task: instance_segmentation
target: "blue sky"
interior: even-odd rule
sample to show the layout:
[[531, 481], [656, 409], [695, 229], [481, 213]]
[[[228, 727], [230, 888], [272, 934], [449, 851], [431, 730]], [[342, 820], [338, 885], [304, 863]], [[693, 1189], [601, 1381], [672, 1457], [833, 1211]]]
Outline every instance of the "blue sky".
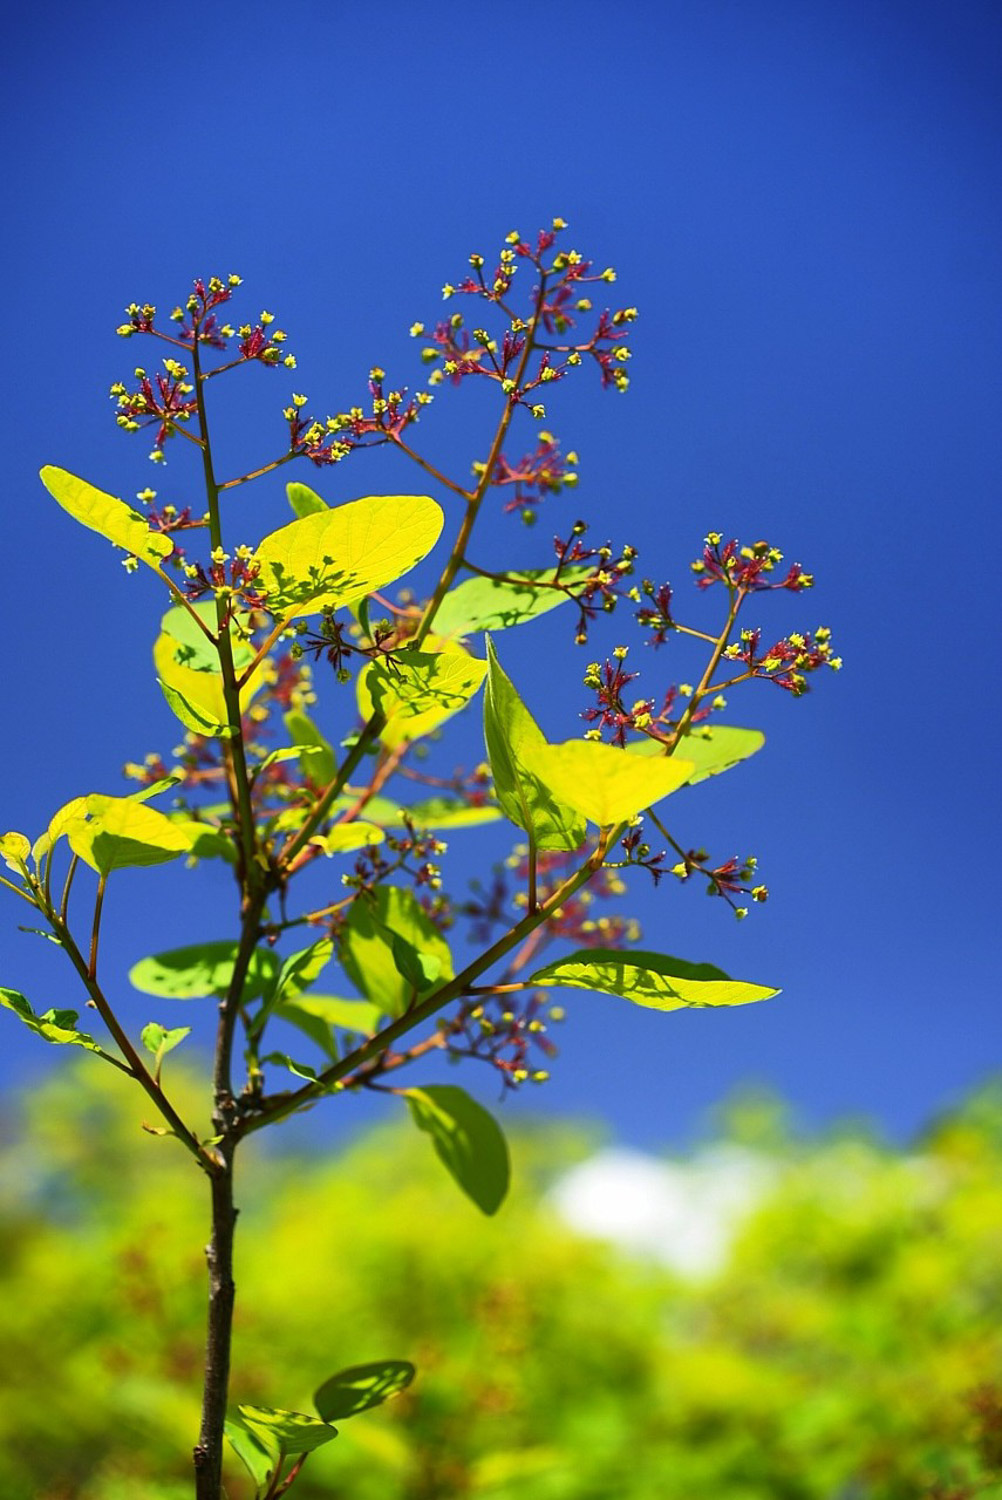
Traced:
[[[506, 1106], [604, 1115], [623, 1138], [650, 1146], [692, 1133], [716, 1101], [749, 1080], [778, 1088], [808, 1121], [863, 1114], [900, 1137], [1000, 1063], [993, 862], [998, 840], [993, 543], [1000, 471], [1000, 16], [986, 4], [587, 3], [541, 18], [458, 4], [278, 7], [255, 0], [151, 19], [98, 7], [49, 6], [22, 12], [8, 37], [3, 143], [8, 219], [0, 250], [9, 329], [2, 379], [6, 498], [0, 517], [7, 590], [3, 824], [33, 832], [72, 794], [121, 789], [120, 764], [177, 741], [148, 659], [160, 605], [153, 582], [125, 576], [108, 550], [58, 512], [35, 478], [42, 462], [61, 464], [124, 496], [151, 482], [146, 448], [116, 431], [106, 391], [139, 357], [112, 332], [132, 299], [173, 306], [198, 274], [241, 272], [247, 317], [274, 308], [299, 358], [295, 384], [331, 410], [357, 401], [373, 362], [413, 385], [423, 379], [408, 325], [438, 316], [443, 281], [459, 279], [471, 249], [492, 255], [513, 226], [528, 233], [562, 214], [575, 249], [618, 270], [617, 299], [640, 307], [628, 395], [605, 394], [585, 375], [557, 393], [547, 423], [582, 460], [578, 491], [550, 500], [535, 532], [493, 513], [484, 546], [511, 565], [545, 565], [550, 535], [583, 514], [596, 540], [633, 541], [644, 568], [689, 593], [688, 564], [707, 529], [774, 542], [818, 577], [813, 596], [764, 601], [765, 633], [830, 624], [847, 667], [799, 703], [763, 686], [733, 698], [730, 720], [767, 730], [766, 751], [671, 809], [679, 838], [720, 854], [756, 852], [772, 899], [741, 925], [694, 889], [634, 887], [647, 945], [784, 987], [780, 1000], [732, 1013], [660, 1016], [592, 995], [573, 996], [552, 1084]], [[160, 870], [112, 890], [104, 965], [130, 1025], [153, 1018], [123, 973], [144, 952], [226, 932], [224, 879]], [[553, 739], [577, 733], [584, 657], [605, 654], [625, 632], [616, 622], [581, 654], [557, 615], [504, 637], [505, 663]], [[70, 980], [47, 945], [17, 932], [13, 897], [4, 906], [2, 978], [39, 1006], [72, 1003]], [[226, 411], [224, 457], [251, 462], [280, 435], [285, 376], [261, 374], [245, 406]], [[360, 454], [334, 472], [299, 471], [334, 503], [371, 491], [425, 487], [398, 465]], [[430, 446], [463, 466], [477, 453], [476, 405], [461, 391], [438, 401], [420, 430]], [[8, 1018], [0, 1079], [9, 1086], [56, 1060]], [[247, 500], [248, 539], [284, 519], [284, 473]], [[641, 662], [651, 691], [693, 672], [682, 651]], [[455, 834], [449, 859], [468, 874], [501, 852]], [[174, 451], [157, 488], [182, 502], [197, 476]], [[459, 731], [465, 754], [478, 755], [475, 722]], [[348, 1125], [352, 1110], [338, 1106], [318, 1129]], [[489, 1101], [493, 1081], [465, 1077]]]

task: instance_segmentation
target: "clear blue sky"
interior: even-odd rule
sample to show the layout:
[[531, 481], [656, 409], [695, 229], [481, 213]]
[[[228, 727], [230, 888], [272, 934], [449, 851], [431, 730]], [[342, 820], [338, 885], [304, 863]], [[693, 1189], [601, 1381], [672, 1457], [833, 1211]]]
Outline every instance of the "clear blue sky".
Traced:
[[[160, 604], [152, 581], [126, 577], [106, 548], [57, 511], [35, 478], [42, 462], [60, 463], [125, 496], [151, 482], [145, 448], [115, 430], [106, 390], [138, 357], [112, 332], [131, 299], [173, 306], [198, 274], [241, 272], [248, 314], [273, 307], [300, 359], [295, 384], [332, 410], [356, 400], [374, 361], [413, 385], [420, 375], [409, 323], [437, 316], [442, 282], [461, 276], [469, 253], [565, 216], [576, 248], [619, 271], [618, 296], [640, 307], [629, 395], [604, 395], [585, 377], [559, 394], [549, 423], [582, 459], [577, 494], [552, 500], [535, 534], [495, 518], [488, 543], [510, 563], [545, 563], [549, 535], [583, 513], [597, 536], [636, 542], [645, 568], [689, 591], [687, 566], [707, 528], [772, 541], [817, 574], [815, 595], [763, 605], [766, 632], [830, 623], [847, 668], [800, 703], [763, 687], [734, 698], [732, 720], [767, 730], [764, 754], [678, 803], [678, 836], [721, 854], [756, 852], [773, 898], [741, 925], [695, 889], [635, 887], [647, 945], [784, 987], [782, 999], [739, 1012], [664, 1016], [573, 993], [553, 1084], [510, 1105], [604, 1114], [624, 1138], [649, 1145], [691, 1133], [715, 1100], [749, 1079], [778, 1087], [809, 1120], [866, 1114], [900, 1137], [1000, 1062], [994, 863], [998, 834], [994, 555], [998, 541], [1002, 19], [994, 5], [837, 0], [584, 4], [534, 14], [473, 5], [209, 4], [175, 14], [65, 4], [22, 9], [7, 29], [3, 145], [7, 220], [0, 251], [8, 330], [2, 373], [6, 495], [0, 525], [7, 588], [2, 823], [32, 832], [71, 794], [120, 788], [119, 765], [178, 737], [155, 686], [148, 652]], [[169, 870], [142, 874], [110, 896], [106, 975], [187, 935], [224, 936], [225, 881]], [[542, 621], [504, 638], [507, 663], [552, 738], [576, 733], [583, 661], [563, 626]], [[3, 903], [2, 977], [41, 1007], [72, 1001], [57, 952], [15, 930], [17, 902]], [[290, 391], [261, 373], [250, 408], [230, 413], [232, 454], [256, 456]], [[412, 475], [361, 455], [317, 483], [330, 500], [415, 485]], [[59, 1058], [4, 1021], [0, 1079], [9, 1085]], [[463, 395], [436, 405], [422, 430], [441, 450], [470, 441]], [[285, 517], [278, 481], [248, 502], [248, 537]], [[183, 502], [196, 476], [177, 451], [158, 488]], [[663, 651], [641, 685], [690, 674]], [[122, 980], [122, 1009], [135, 1027], [152, 1017]], [[472, 868], [471, 844], [453, 836], [455, 867]], [[617, 628], [594, 640], [594, 655], [617, 643]], [[492, 1080], [464, 1079], [490, 1100]]]

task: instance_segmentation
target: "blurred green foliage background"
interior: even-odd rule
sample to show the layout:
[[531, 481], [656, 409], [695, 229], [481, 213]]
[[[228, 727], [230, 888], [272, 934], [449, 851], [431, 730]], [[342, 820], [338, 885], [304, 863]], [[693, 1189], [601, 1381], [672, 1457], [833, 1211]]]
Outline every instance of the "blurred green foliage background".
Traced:
[[[334, 1154], [249, 1155], [239, 1186], [238, 1303], [233, 1399], [311, 1411], [311, 1391], [337, 1367], [382, 1357], [409, 1357], [419, 1365], [416, 1384], [396, 1402], [343, 1424], [338, 1441], [310, 1457], [293, 1492], [302, 1500], [453, 1500], [906, 1500], [1002, 1494], [1002, 1340], [1002, 1088], [992, 1087], [941, 1120], [908, 1152], [891, 1150], [855, 1130], [805, 1142], [790, 1133], [778, 1108], [735, 1106], [720, 1129], [770, 1160], [774, 1182], [740, 1232], [726, 1267], [707, 1279], [684, 1279], [662, 1266], [576, 1235], [556, 1215], [546, 1193], [556, 1177], [596, 1147], [587, 1130], [549, 1125], [514, 1137], [515, 1193], [495, 1220], [481, 1218], [407, 1124], [382, 1128]], [[202, 1356], [206, 1193], [195, 1168], [174, 1143], [142, 1134], [139, 1097], [87, 1058], [23, 1099], [6, 1119], [0, 1156], [0, 1386], [0, 1496], [15, 1500], [188, 1500]], [[235, 1461], [226, 1483], [231, 1500], [246, 1500], [251, 1488]]]

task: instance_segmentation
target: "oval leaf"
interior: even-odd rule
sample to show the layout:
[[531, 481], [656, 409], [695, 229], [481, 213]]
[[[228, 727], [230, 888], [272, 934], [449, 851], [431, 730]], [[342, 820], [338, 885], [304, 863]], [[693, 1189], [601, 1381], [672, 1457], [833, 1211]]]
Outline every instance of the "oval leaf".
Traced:
[[[544, 570], [526, 570], [517, 578], [474, 577], [457, 585], [445, 596], [434, 617], [434, 630], [441, 636], [464, 636], [475, 632], [508, 628], [526, 622], [555, 608], [574, 595], [551, 586], [558, 573], [556, 567]], [[590, 569], [578, 566], [559, 570], [560, 583], [571, 585], [592, 575]]]
[[304, 761], [304, 772], [311, 784], [318, 787], [326, 786], [334, 779], [336, 772], [335, 758], [333, 748], [307, 714], [300, 710], [292, 710], [284, 715], [284, 723], [294, 744], [311, 749], [314, 753]]
[[318, 1418], [307, 1414], [265, 1407], [241, 1404], [237, 1410], [246, 1427], [265, 1445], [277, 1444], [282, 1454], [288, 1456], [310, 1452], [333, 1440], [338, 1434], [336, 1429]]
[[141, 1041], [144, 1048], [156, 1057], [161, 1058], [178, 1046], [191, 1032], [191, 1027], [165, 1028], [157, 1023], [149, 1023], [141, 1030]]
[[[725, 725], [699, 726], [680, 741], [673, 756], [692, 762], [694, 769], [686, 784], [693, 785], [727, 770], [760, 750], [765, 742], [765, 735], [760, 731]], [[648, 739], [628, 746], [628, 754], [656, 757], [663, 754], [663, 747], [656, 741]]]
[[[128, 978], [134, 987], [144, 993], [175, 999], [187, 999], [210, 996], [223, 997], [228, 993], [238, 946], [232, 941], [203, 943], [169, 951], [143, 959], [130, 970]], [[242, 1000], [247, 1003], [271, 990], [279, 974], [280, 960], [272, 950], [258, 948], [252, 956], [245, 981]]]
[[100, 874], [105, 875], [118, 868], [149, 866], [173, 860], [190, 849], [189, 838], [166, 815], [131, 798], [93, 795], [83, 799], [83, 811], [66, 825], [65, 831], [71, 847], [76, 854]]
[[357, 696], [360, 713], [367, 719], [375, 709], [382, 713], [387, 721], [380, 734], [381, 741], [389, 750], [411, 742], [433, 731], [463, 708], [478, 691], [486, 676], [487, 662], [469, 655], [461, 646], [447, 643], [441, 653], [403, 651], [390, 663], [373, 661], [357, 679]]
[[[154, 645], [153, 657], [159, 683], [165, 698], [175, 714], [192, 732], [209, 737], [227, 737], [230, 733], [221, 672], [217, 670], [204, 670], [185, 665], [177, 655], [186, 648], [168, 633], [162, 631]], [[240, 691], [239, 699], [242, 712], [260, 685], [261, 678], [257, 676]]]
[[442, 1085], [403, 1090], [414, 1121], [420, 1129], [430, 1135], [436, 1152], [458, 1185], [486, 1215], [493, 1215], [500, 1206], [508, 1190], [510, 1170], [508, 1150], [504, 1135], [493, 1116], [463, 1090], [455, 1086]]
[[[192, 603], [189, 607], [177, 606], [167, 611], [161, 620], [161, 630], [176, 642], [175, 655], [180, 664], [196, 670], [218, 672], [220, 668], [218, 649], [196, 622], [193, 613], [214, 634], [217, 629], [216, 604], [210, 599]], [[232, 653], [235, 667], [239, 671], [253, 660], [254, 650], [232, 625], [230, 631]], [[237, 615], [236, 624], [246, 621], [247, 615]]]
[[362, 820], [336, 824], [327, 834], [314, 837], [309, 842], [320, 847], [326, 855], [331, 856], [355, 851], [366, 846], [381, 843], [386, 838], [383, 829], [375, 824]]
[[245, 1465], [259, 1494], [270, 1481], [280, 1458], [280, 1450], [277, 1442], [272, 1441], [265, 1430], [252, 1431], [238, 1415], [225, 1419], [224, 1433], [234, 1451]]
[[279, 1018], [290, 1020], [299, 1026], [301, 1016], [305, 1015], [320, 1021], [328, 1026], [363, 1036], [373, 1035], [376, 1030], [382, 1011], [371, 1002], [310, 993], [291, 1002], [282, 1001], [276, 1011]]
[[416, 1373], [412, 1362], [401, 1360], [384, 1360], [354, 1366], [341, 1370], [324, 1382], [314, 1394], [314, 1404], [322, 1420], [330, 1422], [349, 1417], [380, 1404], [398, 1395], [410, 1385]]
[[0, 986], [0, 1005], [14, 1012], [29, 1028], [45, 1040], [55, 1044], [73, 1044], [104, 1055], [103, 1050], [89, 1035], [76, 1030], [77, 1012], [70, 1010], [50, 1010], [38, 1016], [22, 993]]
[[308, 486], [299, 482], [289, 482], [286, 487], [286, 492], [289, 503], [296, 516], [300, 518], [329, 509], [328, 504]]
[[426, 964], [436, 961], [440, 964], [438, 979], [447, 980], [454, 976], [452, 957], [448, 944], [428, 917], [412, 892], [401, 887], [379, 885], [371, 897], [361, 897], [353, 903], [343, 934], [341, 954], [342, 967], [359, 990], [384, 1014], [401, 1016], [415, 1000], [419, 986], [401, 972], [397, 957], [402, 951], [398, 942], [395, 955], [394, 938], [399, 939], [422, 955]]
[[[435, 797], [409, 805], [399, 804], [392, 800], [378, 795], [365, 800], [365, 818], [383, 828], [399, 828], [404, 826], [405, 814], [419, 829], [440, 830], [478, 825], [499, 820], [502, 815], [499, 806], [490, 799], [476, 804], [452, 797]], [[363, 791], [346, 788], [345, 794], [334, 803], [332, 811], [355, 807]]]
[[721, 969], [709, 964], [696, 964], [652, 952], [592, 949], [578, 951], [537, 971], [528, 982], [533, 985], [574, 987], [620, 996], [642, 1006], [665, 1011], [677, 1009], [741, 1005], [771, 998], [780, 993], [779, 989], [730, 979]]
[[675, 756], [655, 758], [633, 756], [621, 748], [592, 740], [573, 740], [555, 744], [527, 746], [522, 754], [523, 764], [550, 792], [600, 827], [627, 822], [644, 808], [662, 799], [687, 781], [693, 772], [693, 763]]
[[259, 545], [253, 561], [260, 566], [258, 582], [267, 594], [269, 610], [286, 618], [342, 606], [403, 576], [428, 554], [438, 539], [445, 518], [440, 506], [428, 496], [392, 495], [369, 497], [301, 517], [267, 536]]
[[31, 850], [31, 844], [26, 835], [16, 831], [11, 831], [0, 836], [0, 854], [6, 866], [16, 873], [21, 874]]
[[45, 466], [40, 472], [41, 481], [59, 505], [84, 526], [99, 533], [113, 543], [156, 569], [162, 560], [174, 551], [173, 544], [168, 537], [151, 529], [146, 518], [119, 499], [99, 490], [87, 482], [56, 466]]
[[504, 814], [518, 827], [529, 833], [539, 850], [569, 850], [578, 848], [584, 841], [586, 828], [584, 819], [574, 807], [557, 795], [526, 766], [525, 756], [533, 750], [546, 744], [545, 738], [499, 663], [489, 636], [487, 642], [488, 672], [484, 708], [485, 742], [493, 776], [497, 799]]

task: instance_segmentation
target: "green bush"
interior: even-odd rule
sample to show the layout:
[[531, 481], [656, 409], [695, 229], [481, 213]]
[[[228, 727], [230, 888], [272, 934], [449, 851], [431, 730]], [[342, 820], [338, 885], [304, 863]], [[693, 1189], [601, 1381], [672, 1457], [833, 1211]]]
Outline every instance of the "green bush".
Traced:
[[[517, 1191], [495, 1221], [478, 1216], [412, 1130], [382, 1129], [330, 1159], [250, 1159], [237, 1199], [255, 1205], [241, 1220], [233, 1398], [267, 1404], [276, 1389], [307, 1410], [311, 1391], [332, 1366], [406, 1354], [419, 1366], [417, 1383], [396, 1402], [346, 1424], [338, 1441], [310, 1457], [296, 1492], [305, 1500], [734, 1500], [910, 1500], [923, 1495], [1002, 1494], [991, 1480], [1002, 1421], [1002, 1276], [1002, 1091], [983, 1091], [905, 1155], [853, 1133], [814, 1142], [770, 1140], [775, 1184], [741, 1231], [726, 1269], [699, 1283], [573, 1234], [547, 1206], [546, 1186], [593, 1145], [585, 1133], [551, 1123], [515, 1135]], [[191, 1491], [187, 1449], [196, 1426], [203, 1333], [203, 1202], [177, 1145], [143, 1136], [128, 1088], [84, 1061], [29, 1098], [0, 1150], [0, 1326], [7, 1386], [0, 1408], [0, 1493], [8, 1500], [180, 1500]], [[236, 1463], [226, 1479], [230, 1500], [249, 1494]]]

